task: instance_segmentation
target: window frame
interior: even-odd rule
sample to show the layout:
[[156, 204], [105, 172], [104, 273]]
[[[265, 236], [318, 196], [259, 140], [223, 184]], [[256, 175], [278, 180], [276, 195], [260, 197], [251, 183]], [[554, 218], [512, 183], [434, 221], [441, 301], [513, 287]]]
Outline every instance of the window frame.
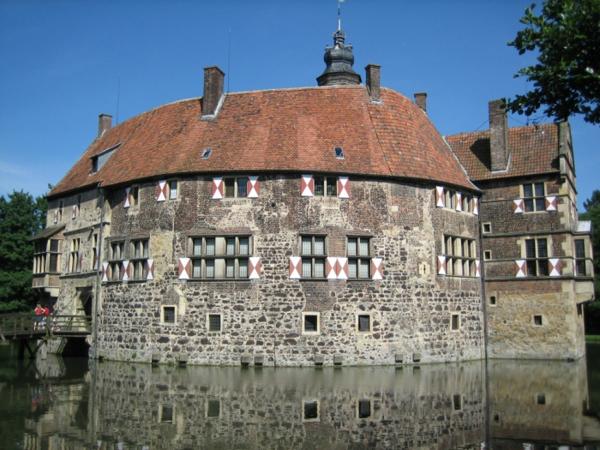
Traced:
[[[358, 236], [350, 235], [346, 237], [346, 255], [348, 262], [348, 280], [370, 280], [372, 275], [371, 272], [372, 247], [371, 242], [371, 236]], [[355, 255], [350, 255], [350, 240], [356, 240], [356, 248]], [[368, 250], [366, 255], [361, 254], [361, 243], [365, 241], [367, 242]], [[367, 268], [367, 272], [366, 276], [361, 276], [361, 263], [363, 263], [366, 262]], [[351, 275], [351, 268], [354, 262], [356, 269], [355, 277]]]
[[338, 177], [329, 175], [313, 175], [314, 191], [313, 195], [316, 197], [338, 197], [337, 187], [337, 183]]
[[[122, 281], [123, 277], [122, 263], [125, 259], [126, 242], [125, 238], [120, 240], [113, 240], [109, 241], [108, 250], [109, 255], [108, 262], [110, 270], [110, 277], [109, 281], [115, 282]], [[115, 248], [119, 248], [118, 255], [115, 255]], [[116, 277], [115, 274], [119, 274]]]
[[[448, 234], [444, 234], [442, 248], [446, 263], [446, 276], [465, 278], [477, 278], [476, 273], [476, 261], [478, 258], [476, 239]], [[465, 257], [465, 243], [467, 246], [469, 255]], [[468, 267], [468, 274], [465, 274], [465, 267]], [[449, 242], [452, 250], [448, 252]]]
[[[248, 266], [249, 260], [253, 253], [253, 235], [249, 234], [231, 234], [211, 235], [193, 235], [188, 237], [188, 249], [187, 254], [191, 261], [191, 267], [190, 280], [204, 281], [218, 280], [216, 281], [248, 280], [250, 275]], [[220, 255], [217, 251], [217, 239], [224, 239], [224, 253]], [[223, 260], [223, 276], [217, 276], [217, 260]], [[228, 243], [232, 238], [234, 241], [234, 250], [233, 254], [228, 254]], [[243, 239], [247, 240], [246, 246], [247, 248], [247, 253], [241, 253], [242, 243]], [[213, 241], [213, 250], [212, 254], [208, 254], [209, 240]], [[228, 270], [232, 261], [233, 263], [233, 276], [228, 276]], [[200, 241], [200, 253], [196, 254], [197, 241]], [[212, 276], [209, 276], [209, 271], [212, 267]]]
[[[302, 321], [301, 325], [302, 335], [315, 336], [321, 334], [321, 321], [320, 312], [302, 311]], [[306, 317], [316, 317], [317, 320], [316, 325], [316, 330], [306, 330]]]
[[[249, 194], [248, 186], [249, 176], [230, 176], [226, 177], [223, 177], [222, 181], [223, 183], [223, 198], [248, 198], [248, 192]], [[244, 195], [240, 195], [240, 191], [241, 189], [245, 190]], [[233, 195], [230, 195], [229, 189], [233, 189]], [[241, 185], [240, 183], [241, 179], [245, 181]], [[233, 187], [228, 185], [233, 181]]]
[[[527, 277], [549, 277], [549, 261], [550, 257], [551, 241], [549, 237], [545, 236], [546, 237], [529, 237], [524, 239], [523, 243], [523, 247], [527, 269]], [[540, 241], [545, 241], [545, 256], [540, 256]], [[530, 257], [530, 248], [528, 245], [529, 241], [534, 243], [534, 255]]]
[[[223, 313], [216, 313], [212, 312], [206, 314], [206, 327], [207, 333], [216, 334], [223, 333], [224, 327]], [[215, 316], [213, 317], [219, 317], [219, 328], [220, 329], [216, 330], [211, 329], [211, 317]]]
[[[521, 189], [523, 204], [523, 212], [526, 213], [542, 212], [546, 212], [545, 198], [547, 194], [546, 189], [546, 185], [545, 181], [537, 182], [524, 183], [521, 185]], [[543, 190], [542, 194], [538, 194], [536, 188], [541, 185]], [[531, 188], [531, 195], [526, 195], [527, 187]], [[541, 206], [537, 203], [541, 201]]]
[[[177, 200], [179, 197], [179, 184], [177, 179], [171, 179], [167, 181], [168, 192], [167, 195], [167, 200]], [[174, 191], [174, 195], [173, 197], [173, 193]]]
[[[161, 305], [160, 321], [161, 325], [163, 325], [174, 326], [178, 324], [178, 309], [177, 305]], [[173, 310], [173, 322], [169, 322], [164, 319], [166, 318], [165, 311], [166, 309], [170, 309], [172, 308]]]
[[[128, 249], [129, 263], [133, 268], [131, 277], [129, 277], [129, 281], [147, 281], [148, 269], [147, 262], [150, 257], [150, 253], [149, 238], [133, 238], [129, 240]], [[139, 255], [137, 251], [138, 243], [142, 247]], [[137, 272], [138, 276], [135, 276]]]
[[462, 327], [462, 323], [461, 314], [458, 312], [451, 312], [450, 319], [450, 331], [453, 332], [458, 332], [460, 331]]
[[[355, 329], [358, 334], [363, 335], [369, 334], [373, 332], [373, 317], [372, 313], [363, 312], [359, 312], [357, 313], [356, 314], [356, 327]], [[361, 317], [368, 317], [369, 322], [368, 323], [368, 329], [366, 330], [361, 330], [360, 327], [360, 321]]]
[[82, 272], [81, 261], [81, 237], [71, 238], [70, 240], [68, 265], [67, 269], [67, 273], [73, 274]]
[[[586, 238], [574, 238], [574, 258], [575, 272], [575, 276], [582, 277], [589, 276], [587, 271], [586, 242]], [[579, 250], [582, 249], [582, 255], [581, 257]], [[579, 243], [581, 244], [581, 248], [577, 248]], [[580, 270], [581, 267], [584, 270]]]
[[[328, 253], [328, 244], [329, 244], [327, 235], [323, 234], [313, 234], [303, 233], [299, 235], [299, 254], [301, 258], [302, 270], [302, 279], [317, 280], [327, 280], [326, 264]], [[323, 239], [323, 254], [315, 253], [315, 245], [316, 239]], [[310, 238], [311, 242], [311, 253], [304, 253], [304, 238]], [[317, 267], [317, 263], [322, 264], [322, 276], [314, 276], [315, 271], [315, 267]], [[311, 273], [307, 276], [305, 269], [305, 263], [309, 262], [311, 266]]]

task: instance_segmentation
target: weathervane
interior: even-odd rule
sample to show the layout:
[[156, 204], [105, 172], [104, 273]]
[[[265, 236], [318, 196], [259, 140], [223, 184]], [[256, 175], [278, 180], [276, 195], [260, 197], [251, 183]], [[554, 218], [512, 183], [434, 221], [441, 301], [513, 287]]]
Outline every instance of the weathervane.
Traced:
[[341, 4], [345, 2], [345, 0], [337, 0], [338, 8], [337, 6], [338, 23], [337, 30], [340, 31], [341, 29]]

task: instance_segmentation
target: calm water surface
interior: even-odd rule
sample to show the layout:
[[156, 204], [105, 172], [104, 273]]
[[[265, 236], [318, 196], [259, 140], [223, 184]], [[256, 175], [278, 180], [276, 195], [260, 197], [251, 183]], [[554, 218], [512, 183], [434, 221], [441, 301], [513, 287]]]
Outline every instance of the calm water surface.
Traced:
[[358, 449], [366, 448], [415, 449], [595, 449], [600, 439], [600, 346], [588, 346], [588, 361], [560, 362], [494, 361], [489, 363], [487, 381], [484, 364], [479, 362], [402, 368], [277, 369], [207, 368], [193, 367], [181, 368], [104, 362], [88, 368], [87, 360], [48, 358], [44, 360], [17, 362], [12, 347], [0, 347], [0, 449], [57, 450], [86, 449], [142, 449], [146, 450], [207, 449]]

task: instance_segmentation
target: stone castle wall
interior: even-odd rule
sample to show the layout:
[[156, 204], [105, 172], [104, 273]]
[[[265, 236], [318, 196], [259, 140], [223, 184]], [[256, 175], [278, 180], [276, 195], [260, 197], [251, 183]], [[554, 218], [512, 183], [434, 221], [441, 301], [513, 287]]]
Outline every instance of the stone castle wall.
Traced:
[[[211, 197], [212, 178], [179, 179], [178, 199], [156, 202], [155, 183], [141, 184], [139, 205], [124, 208], [124, 189], [116, 190], [107, 197], [110, 204], [110, 239], [124, 239], [126, 244], [133, 237], [149, 238], [150, 256], [154, 261], [154, 280], [139, 282], [109, 282], [103, 284], [98, 354], [109, 359], [148, 361], [157, 354], [162, 362], [174, 361], [184, 353], [190, 363], [232, 365], [240, 364], [241, 355], [264, 356], [264, 365], [313, 365], [316, 358], [323, 357], [325, 365], [331, 365], [335, 355], [341, 356], [344, 364], [393, 364], [399, 357], [405, 362], [416, 360], [424, 362], [481, 359], [483, 342], [480, 279], [437, 276], [436, 255], [441, 254], [444, 234], [477, 239], [478, 216], [434, 207], [434, 187], [364, 179], [351, 179], [351, 198], [323, 197], [308, 198], [300, 196], [300, 176], [262, 176], [259, 198], [227, 198], [215, 201]], [[253, 238], [252, 255], [260, 257], [264, 269], [259, 280], [211, 281], [178, 280], [177, 260], [189, 254], [189, 236], [247, 233]], [[300, 255], [299, 234], [326, 234], [327, 256], [346, 256], [346, 236], [370, 236], [371, 256], [383, 258], [384, 280], [327, 281], [293, 280], [289, 279], [289, 257]], [[316, 336], [302, 333], [302, 312], [320, 313], [321, 331]], [[161, 305], [177, 306], [177, 325], [161, 323]], [[208, 313], [222, 313], [222, 333], [207, 332]], [[357, 313], [371, 313], [372, 331], [364, 333], [356, 330]], [[460, 316], [460, 330], [451, 330], [452, 313]]]

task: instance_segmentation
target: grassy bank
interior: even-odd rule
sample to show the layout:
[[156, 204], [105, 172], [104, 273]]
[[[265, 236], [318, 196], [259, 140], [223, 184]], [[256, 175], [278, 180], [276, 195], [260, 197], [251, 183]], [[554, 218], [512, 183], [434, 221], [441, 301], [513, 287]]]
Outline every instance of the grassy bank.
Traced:
[[586, 335], [586, 342], [589, 343], [600, 343], [600, 335]]

